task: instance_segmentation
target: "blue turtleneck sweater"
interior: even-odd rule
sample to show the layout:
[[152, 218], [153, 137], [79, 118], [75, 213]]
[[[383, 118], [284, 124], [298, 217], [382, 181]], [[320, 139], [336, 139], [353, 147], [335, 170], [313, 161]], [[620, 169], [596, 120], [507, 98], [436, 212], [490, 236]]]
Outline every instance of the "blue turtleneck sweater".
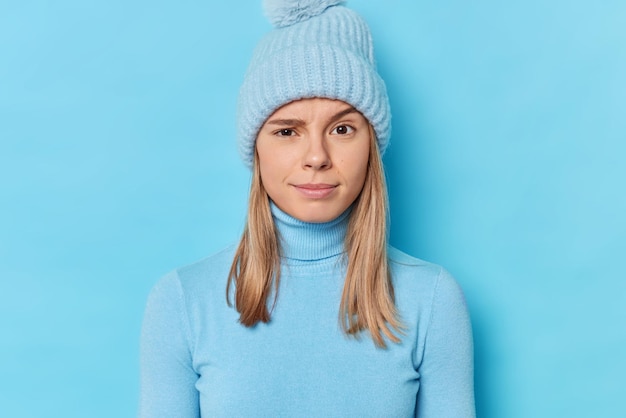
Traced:
[[377, 348], [366, 332], [358, 339], [344, 335], [337, 319], [345, 272], [344, 243], [349, 213], [345, 213], [331, 222], [319, 224], [305, 223], [291, 217], [272, 205], [272, 211], [281, 239], [281, 284], [278, 300], [269, 323], [248, 328], [238, 323], [238, 312], [227, 305], [225, 295], [226, 282], [236, 246], [232, 246], [216, 254], [166, 275], [154, 287], [148, 299], [141, 337], [141, 381], [140, 418], [233, 417], [384, 417], [457, 418], [474, 417], [472, 337], [469, 318], [462, 292], [452, 277], [441, 267], [416, 259], [390, 247], [389, 255], [397, 307], [406, 329], [400, 345], [388, 342], [388, 349]]

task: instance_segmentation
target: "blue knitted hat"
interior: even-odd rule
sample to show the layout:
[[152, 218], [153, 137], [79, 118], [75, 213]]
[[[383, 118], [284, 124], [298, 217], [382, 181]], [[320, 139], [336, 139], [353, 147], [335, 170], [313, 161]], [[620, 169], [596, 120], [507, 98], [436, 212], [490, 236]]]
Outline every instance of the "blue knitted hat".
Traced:
[[375, 130], [381, 155], [389, 143], [391, 117], [386, 87], [376, 70], [371, 36], [368, 26], [356, 12], [340, 5], [341, 0], [264, 0], [265, 13], [276, 28], [267, 34], [256, 47], [239, 93], [238, 108], [238, 145], [241, 156], [248, 167], [252, 166], [257, 134], [265, 121], [278, 108], [295, 100], [318, 97], [342, 100], [352, 105], [366, 117]]

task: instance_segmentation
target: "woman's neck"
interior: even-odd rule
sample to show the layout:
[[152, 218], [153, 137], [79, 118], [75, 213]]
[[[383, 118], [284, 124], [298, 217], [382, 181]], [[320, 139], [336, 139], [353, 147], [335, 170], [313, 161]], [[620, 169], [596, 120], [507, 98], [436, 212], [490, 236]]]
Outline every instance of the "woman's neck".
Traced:
[[335, 219], [324, 223], [310, 223], [301, 221], [284, 212], [270, 201], [271, 210], [278, 234], [281, 248], [281, 257], [297, 260], [310, 261], [319, 260], [335, 256], [344, 252], [344, 245], [351, 209], [349, 208]]

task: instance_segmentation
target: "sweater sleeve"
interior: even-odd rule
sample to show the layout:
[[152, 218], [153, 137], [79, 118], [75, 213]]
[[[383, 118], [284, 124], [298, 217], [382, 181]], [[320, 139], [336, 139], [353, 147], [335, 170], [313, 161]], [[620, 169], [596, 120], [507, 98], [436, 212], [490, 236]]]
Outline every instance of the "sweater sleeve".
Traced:
[[196, 418], [200, 416], [198, 390], [194, 387], [198, 377], [193, 367], [190, 346], [190, 332], [181, 285], [176, 273], [171, 273], [160, 280], [152, 290], [148, 298], [142, 327], [140, 347], [140, 387], [139, 418], [175, 417], [180, 418]]
[[457, 283], [447, 271], [442, 268], [434, 291], [430, 321], [425, 339], [423, 356], [419, 369], [421, 383], [417, 401], [417, 417], [422, 418], [475, 418], [475, 412], [473, 382], [473, 346], [471, 326], [463, 293]]

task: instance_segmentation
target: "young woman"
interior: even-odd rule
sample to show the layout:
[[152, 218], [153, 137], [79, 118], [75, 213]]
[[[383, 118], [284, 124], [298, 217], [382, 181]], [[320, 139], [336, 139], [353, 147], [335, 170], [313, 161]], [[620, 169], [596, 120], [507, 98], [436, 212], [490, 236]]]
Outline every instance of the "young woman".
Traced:
[[472, 342], [470, 324], [462, 292], [452, 277], [440, 267], [409, 256], [387, 245], [387, 198], [381, 156], [389, 142], [390, 114], [385, 86], [376, 71], [369, 28], [356, 13], [331, 0], [266, 2], [266, 12], [277, 27], [262, 40], [255, 52], [239, 96], [239, 144], [242, 158], [253, 169], [247, 224], [239, 244], [167, 275], [155, 286], [149, 298], [142, 332], [140, 417], [294, 417], [298, 416], [463, 418], [474, 417]]

